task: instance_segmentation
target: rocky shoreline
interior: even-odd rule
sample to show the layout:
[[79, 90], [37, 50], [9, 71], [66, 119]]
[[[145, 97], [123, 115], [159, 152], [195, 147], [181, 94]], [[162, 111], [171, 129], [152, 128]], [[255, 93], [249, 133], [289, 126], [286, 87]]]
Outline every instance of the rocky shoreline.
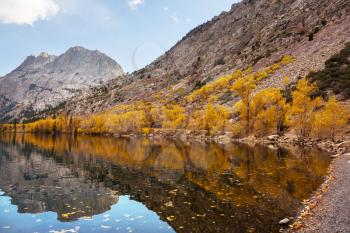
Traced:
[[267, 145], [271, 145], [271, 144], [279, 146], [284, 146], [289, 145], [307, 147], [315, 147], [325, 151], [330, 154], [332, 158], [336, 158], [345, 153], [348, 147], [350, 149], [350, 140], [348, 141], [340, 139], [334, 141], [330, 140], [317, 139], [313, 138], [309, 138], [301, 139], [294, 135], [283, 136], [275, 135], [269, 135], [269, 136], [261, 138], [250, 137], [239, 139], [235, 139], [234, 141], [246, 143], [255, 143]]
[[[267, 145], [282, 146], [290, 146], [315, 147], [321, 150], [325, 151], [330, 154], [332, 158], [336, 158], [340, 156], [345, 153], [347, 149], [350, 149], [350, 140], [338, 139], [334, 141], [330, 140], [314, 138], [307, 138], [301, 139], [296, 136], [292, 134], [288, 134], [284, 136], [274, 135], [270, 135], [263, 137], [259, 137], [251, 136], [243, 138], [237, 138], [230, 132], [226, 132], [220, 135], [214, 136], [210, 136], [206, 130], [180, 130], [154, 129], [151, 133], [142, 135], [145, 137], [150, 138], [166, 138], [177, 139], [185, 141], [215, 142], [221, 144], [225, 144], [235, 142], [243, 143], [252, 145], [257, 144]], [[125, 137], [135, 136], [133, 135], [114, 135], [116, 138], [121, 136]]]
[[350, 185], [350, 153], [345, 153], [340, 156], [335, 158], [328, 169], [328, 173], [324, 182], [311, 198], [304, 201], [304, 206], [300, 211], [295, 221], [283, 232], [290, 233], [294, 233], [298, 232], [302, 233], [343, 232], [345, 233], [350, 232], [350, 198], [348, 194]]

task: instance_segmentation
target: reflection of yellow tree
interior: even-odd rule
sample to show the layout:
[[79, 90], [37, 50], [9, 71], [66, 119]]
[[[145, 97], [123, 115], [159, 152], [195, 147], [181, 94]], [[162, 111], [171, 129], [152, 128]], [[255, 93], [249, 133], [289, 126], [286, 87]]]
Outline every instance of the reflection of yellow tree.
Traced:
[[185, 160], [183, 151], [174, 143], [172, 143], [167, 146], [162, 147], [161, 151], [158, 156], [156, 161], [155, 162], [154, 166], [158, 168], [174, 170], [180, 170], [184, 169], [185, 165]]
[[[213, 155], [217, 155], [220, 150], [213, 149], [208, 157], [214, 157], [218, 160], [217, 167], [213, 166], [204, 168], [205, 174], [190, 172], [186, 173], [187, 178], [204, 189], [213, 193], [220, 199], [232, 202], [239, 205], [256, 203], [257, 198], [261, 198], [261, 195], [278, 200], [282, 200], [286, 208], [294, 203], [293, 196], [301, 201], [306, 198], [318, 186], [327, 170], [329, 160], [327, 156], [316, 150], [307, 152], [309, 156], [295, 156], [291, 154], [299, 155], [303, 153], [298, 149], [294, 148], [290, 152], [284, 151], [272, 150], [265, 147], [255, 147], [254, 149], [242, 146], [229, 145], [224, 149], [225, 155], [223, 161]], [[228, 174], [227, 183], [223, 183], [223, 179]], [[198, 158], [199, 162], [194, 162], [194, 164], [200, 164], [200, 158]], [[234, 160], [234, 165], [229, 161]], [[290, 153], [287, 157], [287, 153]]]
[[223, 148], [223, 146], [215, 144], [210, 144], [205, 146], [202, 144], [193, 144], [188, 149], [188, 157], [189, 161], [194, 167], [207, 171], [214, 171], [218, 172], [223, 171], [230, 168], [232, 166], [231, 165], [227, 156], [226, 155], [227, 151]]
[[316, 150], [307, 152], [308, 156], [302, 156], [303, 152], [294, 148], [290, 152], [286, 151], [271, 150], [265, 147], [257, 147], [251, 148], [239, 145], [230, 144], [225, 146], [214, 144], [202, 144], [198, 143], [189, 145], [166, 140], [152, 141], [145, 139], [122, 139], [81, 136], [74, 138], [63, 136], [49, 137], [44, 135], [22, 134], [5, 134], [0, 136], [0, 140], [6, 142], [16, 142], [20, 145], [34, 145], [41, 150], [54, 151], [59, 155], [70, 154], [73, 161], [78, 164], [82, 155], [89, 160], [104, 159], [112, 164], [142, 171], [147, 170], [155, 171], [151, 174], [156, 176], [165, 172], [185, 172], [185, 177], [202, 188], [217, 195], [220, 199], [237, 203], [253, 203], [256, 195], [264, 194], [269, 197], [287, 202], [292, 200], [292, 195], [300, 200], [307, 198], [307, 195], [317, 187], [326, 171], [328, 164], [328, 157]]
[[[297, 156], [296, 155], [304, 154], [299, 149], [293, 148], [294, 152], [289, 152], [290, 154], [286, 157], [286, 151], [271, 150], [264, 147], [256, 147], [249, 156], [244, 156], [244, 154], [239, 154], [240, 158], [240, 165], [236, 168], [235, 173], [243, 180], [249, 180], [256, 190], [262, 193], [266, 193], [276, 198], [281, 197], [286, 195], [286, 191], [293, 185], [293, 195], [300, 200], [307, 198], [307, 195], [315, 189], [321, 180], [323, 175], [326, 173], [329, 161], [327, 156], [316, 150], [309, 151], [307, 157]], [[307, 176], [310, 179], [306, 179]]]

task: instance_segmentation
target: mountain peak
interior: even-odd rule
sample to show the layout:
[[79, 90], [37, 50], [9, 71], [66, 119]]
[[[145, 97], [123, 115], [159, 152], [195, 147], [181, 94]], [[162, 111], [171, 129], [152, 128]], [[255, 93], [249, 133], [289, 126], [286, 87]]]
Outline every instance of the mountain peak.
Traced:
[[49, 54], [46, 52], [42, 52], [37, 56], [40, 57], [45, 58], [49, 58]]
[[[11, 106], [10, 112], [6, 113], [12, 116], [20, 116], [22, 109], [25, 117], [26, 112], [25, 110], [32, 109], [36, 111], [40, 111], [45, 109], [50, 106], [54, 107], [67, 100], [83, 90], [88, 88], [95, 87], [112, 79], [122, 80], [123, 69], [116, 61], [104, 54], [97, 51], [93, 51], [77, 46], [69, 49], [64, 53], [59, 56], [50, 55], [46, 52], [41, 52], [38, 56], [32, 55], [28, 56], [19, 67], [4, 77], [0, 81], [0, 96], [6, 97], [9, 103], [16, 103]], [[0, 98], [0, 109], [5, 106]], [[0, 119], [2, 117], [0, 110]]]
[[62, 71], [70, 73], [74, 71], [78, 73], [87, 77], [94, 77], [103, 76], [112, 74], [116, 77], [123, 74], [122, 67], [118, 63], [108, 56], [96, 50], [90, 50], [80, 46], [77, 46], [70, 48], [64, 53], [55, 59], [49, 66], [50, 70], [57, 73], [62, 73]]
[[92, 51], [81, 46], [75, 46], [70, 48], [66, 51], [68, 52], [69, 51], [77, 52], [86, 51]]
[[56, 57], [57, 56], [50, 55], [46, 52], [41, 52], [38, 56], [32, 55], [27, 56], [26, 58], [19, 67], [14, 70], [13, 72], [19, 72], [17, 71], [27, 72], [39, 69], [49, 63], [53, 61]]

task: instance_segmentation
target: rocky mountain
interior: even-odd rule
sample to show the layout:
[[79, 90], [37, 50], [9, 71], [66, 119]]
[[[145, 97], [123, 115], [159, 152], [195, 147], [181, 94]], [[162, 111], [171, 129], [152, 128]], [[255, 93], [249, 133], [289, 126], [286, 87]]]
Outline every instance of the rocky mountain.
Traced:
[[[230, 11], [224, 12], [210, 21], [194, 29], [165, 54], [143, 69], [135, 72], [127, 78], [127, 82], [121, 83], [117, 80], [113, 80], [97, 88], [93, 88], [68, 102], [63, 110], [77, 114], [102, 111], [118, 104], [138, 100], [152, 100], [152, 95], [157, 92], [174, 93], [170, 98], [179, 99], [204, 83], [211, 81], [222, 75], [240, 68], [246, 68], [250, 66], [257, 69], [271, 64], [286, 54], [294, 55], [295, 59], [293, 63], [283, 68], [272, 77], [264, 82], [262, 86], [278, 86], [282, 84], [283, 77], [287, 75], [293, 81], [299, 77], [307, 75], [311, 71], [316, 71], [324, 68], [325, 61], [342, 49], [347, 41], [350, 41], [350, 1], [346, 0], [245, 0], [233, 5]], [[233, 100], [227, 99], [228, 103]]]
[[[122, 73], [120, 66], [97, 52], [87, 51], [79, 47], [71, 49], [59, 57], [42, 54], [37, 57], [29, 57], [19, 68], [0, 79], [0, 114], [7, 115], [16, 113], [19, 118], [30, 110], [45, 110], [49, 106], [59, 106], [55, 111], [76, 114], [84, 114], [103, 111], [117, 105], [138, 100], [155, 101], [154, 95], [162, 96], [161, 99], [178, 100], [199, 87], [223, 75], [252, 66], [254, 70], [270, 65], [288, 53], [295, 58], [294, 62], [284, 67], [262, 83], [261, 88], [282, 85], [284, 76], [289, 76], [291, 81], [323, 69], [327, 60], [341, 51], [350, 40], [350, 2], [345, 0], [243, 0], [233, 5], [231, 9], [194, 29], [166, 53], [144, 68], [122, 78], [115, 78]], [[220, 103], [231, 105], [234, 100], [229, 96]], [[64, 104], [58, 105], [59, 100], [68, 100]], [[35, 113], [39, 118], [47, 115]]]
[[123, 75], [123, 71], [120, 65], [108, 56], [98, 51], [91, 51], [81, 47], [74, 47], [67, 50], [66, 52], [59, 56], [50, 55], [44, 52], [36, 56], [32, 55], [27, 57], [21, 65], [10, 73], [0, 79], [0, 117], [4, 119], [30, 117], [34, 112], [41, 111], [55, 107], [72, 97], [78, 94], [83, 90], [103, 84], [110, 80], [120, 80]]

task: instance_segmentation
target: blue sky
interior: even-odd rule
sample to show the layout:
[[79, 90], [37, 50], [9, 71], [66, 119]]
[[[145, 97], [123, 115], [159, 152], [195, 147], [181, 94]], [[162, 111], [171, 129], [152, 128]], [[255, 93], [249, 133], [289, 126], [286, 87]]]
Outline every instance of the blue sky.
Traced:
[[0, 0], [0, 75], [4, 75], [18, 66], [26, 56], [32, 54], [36, 55], [43, 51], [56, 55], [64, 52], [70, 47], [79, 45], [93, 50], [97, 49], [107, 54], [121, 64], [125, 71], [129, 72], [143, 67], [165, 52], [193, 28], [217, 15], [223, 11], [227, 11], [236, 0], [110, 0]]

